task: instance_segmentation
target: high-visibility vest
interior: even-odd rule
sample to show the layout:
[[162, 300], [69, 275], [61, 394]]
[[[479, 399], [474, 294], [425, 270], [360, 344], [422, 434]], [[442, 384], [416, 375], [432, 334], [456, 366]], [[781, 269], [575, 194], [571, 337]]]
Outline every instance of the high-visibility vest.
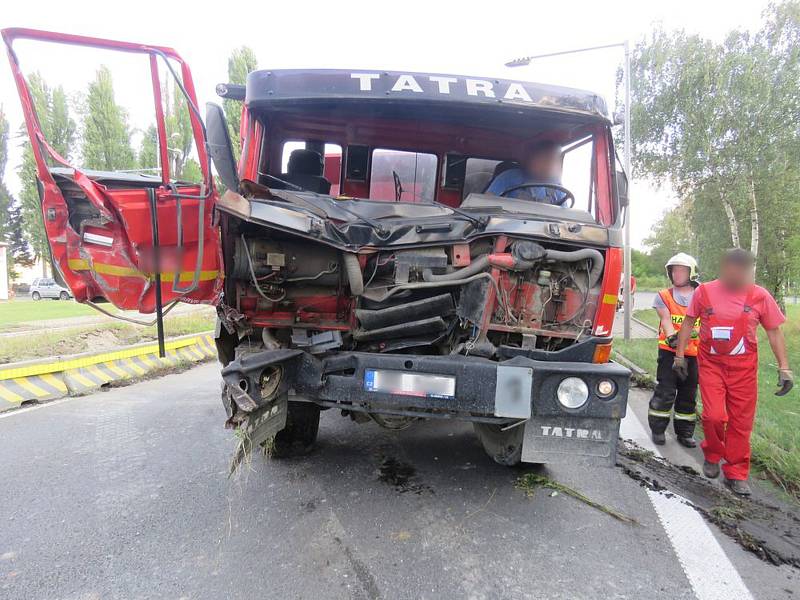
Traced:
[[[681, 327], [686, 315], [687, 307], [681, 305], [675, 301], [670, 288], [659, 291], [659, 295], [664, 303], [671, 316], [671, 321], [676, 333], [680, 331]], [[685, 350], [685, 356], [697, 356], [699, 347], [699, 341], [700, 321], [698, 317], [695, 323], [690, 339]], [[666, 340], [667, 336], [661, 324], [659, 324], [659, 339], [658, 344], [659, 348], [674, 352], [676, 351], [670, 347]]]

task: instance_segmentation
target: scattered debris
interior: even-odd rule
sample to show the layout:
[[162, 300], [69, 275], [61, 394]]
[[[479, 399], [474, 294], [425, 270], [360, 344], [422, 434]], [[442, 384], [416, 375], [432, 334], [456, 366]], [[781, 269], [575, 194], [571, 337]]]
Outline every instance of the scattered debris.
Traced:
[[716, 482], [706, 479], [692, 467], [675, 465], [627, 440], [619, 444], [617, 465], [626, 474], [644, 487], [673, 497], [677, 497], [696, 510], [744, 548], [763, 560], [776, 565], [787, 564], [800, 568], [800, 519], [791, 507], [779, 505], [777, 501], [756, 497], [745, 499], [737, 497]]
[[410, 464], [402, 462], [392, 457], [384, 457], [379, 467], [379, 472], [378, 479], [383, 482], [393, 487], [401, 493], [410, 492], [418, 495], [427, 492], [434, 493], [431, 487], [415, 481], [416, 469]]
[[529, 473], [517, 479], [515, 486], [526, 493], [529, 497], [533, 496], [537, 488], [542, 487], [550, 489], [556, 493], [560, 492], [572, 497], [616, 519], [625, 523], [639, 525], [638, 521], [612, 508], [595, 501], [591, 499], [582, 493], [570, 487], [555, 481], [546, 476], [533, 473]]

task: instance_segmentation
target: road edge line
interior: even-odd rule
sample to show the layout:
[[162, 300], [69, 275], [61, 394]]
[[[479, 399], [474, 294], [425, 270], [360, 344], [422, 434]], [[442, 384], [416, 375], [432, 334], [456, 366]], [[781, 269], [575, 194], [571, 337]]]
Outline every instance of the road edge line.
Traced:
[[[647, 494], [677, 558], [698, 600], [750, 600], [754, 598], [737, 570], [714, 535], [705, 519], [681, 496], [672, 492], [668, 495], [652, 490], [647, 490]], [[630, 406], [620, 426], [620, 437], [630, 439], [659, 457], [663, 458], [657, 447], [652, 443], [646, 429]]]

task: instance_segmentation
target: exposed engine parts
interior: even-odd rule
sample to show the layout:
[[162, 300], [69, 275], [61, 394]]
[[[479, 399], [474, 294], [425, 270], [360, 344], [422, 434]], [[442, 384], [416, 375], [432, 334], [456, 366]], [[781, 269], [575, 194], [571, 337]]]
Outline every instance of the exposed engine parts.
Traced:
[[499, 347], [555, 350], [569, 345], [588, 331], [596, 311], [604, 265], [603, 253], [591, 248], [572, 249], [564, 245], [545, 245], [531, 240], [483, 238], [468, 244], [356, 253], [343, 252], [322, 244], [241, 234], [236, 240], [232, 273], [239, 287], [237, 311], [248, 314], [251, 324], [262, 329], [265, 347], [293, 347], [318, 355], [336, 349], [376, 352], [402, 352], [411, 348], [416, 353], [444, 354], [461, 353], [492, 357]]

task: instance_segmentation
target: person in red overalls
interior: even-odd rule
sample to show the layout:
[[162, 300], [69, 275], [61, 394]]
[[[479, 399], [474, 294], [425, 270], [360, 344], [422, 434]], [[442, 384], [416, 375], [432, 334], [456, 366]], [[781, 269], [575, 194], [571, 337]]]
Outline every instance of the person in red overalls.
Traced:
[[686, 379], [688, 372], [685, 355], [695, 321], [700, 318], [700, 340], [698, 358], [700, 390], [703, 406], [701, 417], [705, 438], [701, 445], [705, 458], [702, 472], [709, 478], [719, 477], [721, 460], [727, 484], [737, 495], [749, 495], [750, 440], [758, 397], [757, 380], [758, 359], [756, 330], [759, 323], [764, 327], [773, 353], [778, 363], [778, 396], [784, 396], [793, 387], [793, 376], [789, 367], [785, 341], [781, 328], [785, 318], [771, 295], [753, 281], [755, 258], [750, 252], [739, 248], [726, 251], [721, 263], [719, 279], [703, 284], [695, 291], [679, 334], [673, 368], [679, 378]]

